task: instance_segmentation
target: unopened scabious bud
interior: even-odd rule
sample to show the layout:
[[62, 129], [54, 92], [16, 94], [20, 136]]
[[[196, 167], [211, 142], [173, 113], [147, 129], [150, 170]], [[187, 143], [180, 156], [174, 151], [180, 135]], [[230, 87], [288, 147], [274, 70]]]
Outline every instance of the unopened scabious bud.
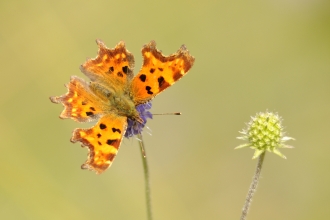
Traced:
[[245, 147], [249, 147], [255, 150], [253, 157], [254, 160], [256, 158], [266, 151], [272, 152], [285, 159], [287, 158], [279, 151], [279, 148], [293, 148], [292, 146], [286, 145], [283, 143], [289, 140], [294, 140], [294, 138], [284, 136], [283, 128], [282, 123], [282, 119], [276, 114], [269, 112], [264, 113], [257, 113], [256, 117], [252, 117], [251, 121], [247, 124], [247, 128], [240, 132], [243, 136], [237, 138], [243, 140], [248, 141], [248, 143], [239, 146], [234, 149], [236, 149]]

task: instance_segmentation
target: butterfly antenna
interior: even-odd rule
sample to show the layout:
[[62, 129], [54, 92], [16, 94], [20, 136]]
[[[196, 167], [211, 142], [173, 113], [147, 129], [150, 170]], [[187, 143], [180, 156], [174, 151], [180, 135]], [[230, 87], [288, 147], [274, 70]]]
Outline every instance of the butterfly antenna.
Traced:
[[182, 113], [180, 112], [176, 112], [172, 113], [158, 113], [154, 114], [154, 113], [151, 115], [182, 115]]

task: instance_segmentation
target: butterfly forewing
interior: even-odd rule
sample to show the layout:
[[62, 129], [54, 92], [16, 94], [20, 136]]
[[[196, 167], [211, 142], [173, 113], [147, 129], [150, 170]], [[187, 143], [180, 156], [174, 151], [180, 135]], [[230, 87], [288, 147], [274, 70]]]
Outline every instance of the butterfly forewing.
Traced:
[[82, 72], [86, 75], [93, 81], [95, 81], [117, 90], [117, 91], [124, 90], [133, 77], [134, 60], [134, 56], [128, 51], [126, 49], [124, 42], [122, 41], [117, 44], [115, 48], [111, 49], [107, 48], [101, 40], [96, 40], [99, 47], [98, 54], [96, 58], [87, 60], [80, 68]]
[[156, 49], [156, 44], [153, 40], [150, 43], [144, 46], [142, 50], [142, 54], [144, 59], [143, 65], [139, 73], [134, 78], [132, 82], [131, 89], [134, 103], [139, 104], [144, 103], [150, 100], [177, 81], [187, 73], [194, 63], [194, 59], [184, 45], [175, 53], [168, 56], [164, 56], [160, 51]]
[[65, 86], [68, 88], [68, 92], [64, 95], [58, 97], [56, 96], [50, 98], [52, 102], [57, 103], [62, 103], [64, 109], [60, 115], [60, 118], [71, 118], [76, 121], [82, 122], [91, 121], [99, 118], [104, 112], [102, 106], [106, 105], [106, 103], [100, 99], [100, 97], [93, 93], [88, 84], [82, 79], [76, 76], [72, 76], [70, 82]]

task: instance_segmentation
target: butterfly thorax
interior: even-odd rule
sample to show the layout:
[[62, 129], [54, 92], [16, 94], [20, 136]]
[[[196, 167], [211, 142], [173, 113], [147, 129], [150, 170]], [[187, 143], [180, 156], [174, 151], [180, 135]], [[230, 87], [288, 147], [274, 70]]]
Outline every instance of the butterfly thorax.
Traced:
[[136, 110], [135, 105], [131, 99], [127, 95], [123, 94], [121, 95], [114, 95], [110, 100], [111, 106], [115, 106], [118, 115], [127, 117], [133, 120], [143, 123], [143, 121], [140, 116], [138, 111]]
[[90, 87], [94, 94], [101, 98], [105, 103], [105, 111], [109, 112], [114, 113], [119, 116], [123, 116], [139, 122], [143, 124], [143, 121], [140, 116], [138, 111], [136, 110], [135, 105], [131, 98], [127, 93], [127, 92], [120, 90], [116, 90], [116, 88], [109, 88], [109, 86], [105, 86], [99, 83], [95, 82], [91, 82]]

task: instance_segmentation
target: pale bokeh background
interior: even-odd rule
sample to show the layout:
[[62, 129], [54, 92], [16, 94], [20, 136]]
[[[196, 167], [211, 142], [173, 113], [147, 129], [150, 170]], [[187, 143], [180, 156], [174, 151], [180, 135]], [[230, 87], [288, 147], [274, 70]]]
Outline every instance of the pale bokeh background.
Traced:
[[137, 139], [125, 140], [112, 167], [101, 175], [79, 169], [86, 158], [87, 150], [69, 142], [72, 130], [77, 127], [91, 126], [57, 118], [63, 107], [51, 103], [47, 97], [66, 93], [64, 86], [72, 74], [85, 78], [78, 68], [88, 57], [94, 57], [97, 51], [96, 38], [101, 38], [111, 49], [119, 40], [125, 40], [128, 49], [135, 55], [136, 64], [135, 73], [139, 70], [142, 61], [140, 52], [142, 45], [153, 39], [166, 55], [174, 52], [184, 43], [196, 59], [195, 65], [187, 76], [154, 100], [152, 112], [157, 113], [181, 111], [183, 116], [157, 116], [147, 124], [152, 129], [152, 136], [144, 133], [150, 169], [154, 217], [159, 220], [238, 219], [257, 161], [250, 160], [254, 151], [247, 149], [233, 151], [234, 147], [243, 142], [236, 139], [239, 132], [256, 112], [268, 110], [278, 112], [283, 118], [288, 135], [298, 139], [290, 143], [297, 148], [281, 150], [289, 158], [285, 160], [270, 154], [266, 155], [262, 178], [250, 212], [249, 219], [330, 219], [330, 139], [330, 4], [327, 0], [205, 1], [39, 1], [0, 1], [0, 57], [1, 67], [0, 106], [1, 151], [0, 158], [0, 219], [146, 219], [142, 166]]

